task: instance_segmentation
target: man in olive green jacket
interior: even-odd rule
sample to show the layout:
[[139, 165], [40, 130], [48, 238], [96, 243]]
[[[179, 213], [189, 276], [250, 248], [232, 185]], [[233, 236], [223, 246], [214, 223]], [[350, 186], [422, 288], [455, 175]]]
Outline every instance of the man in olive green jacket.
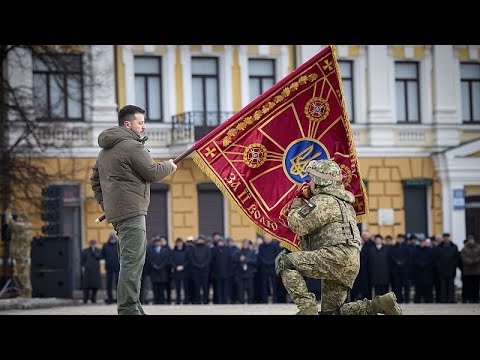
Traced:
[[119, 126], [107, 129], [99, 134], [98, 143], [102, 149], [99, 154], [90, 181], [95, 197], [105, 213], [106, 220], [113, 225], [118, 237], [120, 268], [117, 290], [117, 310], [119, 315], [138, 315], [145, 314], [139, 299], [141, 281], [141, 277], [145, 260], [147, 242], [146, 237], [146, 217], [150, 200], [150, 183], [157, 182], [174, 172], [178, 168], [172, 159], [159, 163], [155, 162], [144, 145], [146, 138], [141, 136], [145, 130], [145, 109], [132, 105], [127, 105], [118, 112]]

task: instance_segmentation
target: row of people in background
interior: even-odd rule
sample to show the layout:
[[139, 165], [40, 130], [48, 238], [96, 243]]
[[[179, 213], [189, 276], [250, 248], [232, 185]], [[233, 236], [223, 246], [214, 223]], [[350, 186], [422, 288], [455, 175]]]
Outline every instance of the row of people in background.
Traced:
[[105, 262], [106, 280], [106, 293], [107, 297], [104, 301], [109, 304], [114, 303], [116, 300], [112, 294], [116, 291], [120, 266], [118, 255], [118, 250], [117, 243], [118, 239], [116, 233], [111, 233], [107, 241], [101, 249], [97, 247], [97, 243], [95, 239], [89, 240], [89, 247], [82, 250], [81, 259], [83, 298], [83, 302], [87, 303], [89, 299], [92, 303], [96, 303], [97, 290], [101, 287], [100, 262], [103, 258]]
[[[282, 249], [280, 242], [268, 236], [258, 237], [256, 245], [249, 239], [242, 240], [240, 249], [231, 237], [225, 238], [215, 232], [210, 239], [202, 234], [195, 238], [191, 235], [184, 240], [178, 237], [172, 250], [168, 245], [166, 236], [155, 236], [147, 247], [147, 252], [142, 281], [141, 304], [147, 304], [149, 299], [146, 297], [149, 284], [153, 293], [153, 304], [160, 304], [171, 303], [171, 289], [175, 290], [175, 303], [180, 304], [207, 304], [211, 302], [218, 304], [245, 303], [265, 303], [269, 302], [280, 303], [288, 302], [288, 296], [282, 282], [276, 275], [274, 262], [277, 255]], [[212, 292], [214, 297], [209, 297]]]
[[[385, 239], [379, 234], [372, 236], [366, 229], [361, 234], [363, 243], [360, 255], [360, 270], [349, 297], [354, 301], [363, 298], [371, 299], [373, 295], [381, 295], [391, 290], [395, 293], [399, 303], [407, 303], [412, 300], [416, 303], [456, 303], [454, 279], [455, 280], [457, 268], [462, 271], [462, 302], [478, 303], [480, 298], [480, 246], [471, 235], [468, 236], [461, 251], [451, 240], [450, 234], [444, 233], [441, 237], [398, 234], [395, 243], [389, 235]], [[414, 289], [413, 300], [411, 294]]]
[[[178, 304], [206, 304], [210, 302], [221, 304], [236, 303], [283, 303], [291, 301], [279, 277], [275, 275], [274, 260], [283, 247], [280, 242], [268, 236], [258, 237], [256, 243], [247, 239], [242, 242], [240, 249], [231, 237], [224, 238], [216, 232], [210, 238], [201, 234], [197, 237], [177, 238], [171, 249], [165, 236], [156, 236], [149, 242], [142, 280], [141, 303], [148, 304], [147, 293], [152, 290], [154, 304], [172, 303], [172, 290], [175, 295], [174, 301]], [[461, 270], [462, 298], [463, 303], [478, 303], [480, 299], [480, 245], [472, 235], [468, 236], [461, 251], [451, 240], [450, 234], [446, 233], [439, 237], [432, 237], [398, 234], [394, 241], [391, 236], [373, 235], [366, 230], [361, 233], [363, 242], [360, 257], [360, 271], [350, 293], [350, 301], [381, 295], [391, 290], [396, 294], [399, 303], [434, 303], [456, 303], [454, 282], [457, 268]], [[83, 300], [95, 302], [97, 289], [101, 288], [100, 260], [105, 259], [106, 283], [106, 304], [115, 302], [114, 292], [118, 280], [119, 266], [116, 234], [112, 233], [101, 249], [97, 248], [95, 239], [90, 241], [90, 246], [83, 250], [81, 259], [84, 296]], [[320, 280], [306, 279], [308, 287], [320, 298], [321, 286]]]

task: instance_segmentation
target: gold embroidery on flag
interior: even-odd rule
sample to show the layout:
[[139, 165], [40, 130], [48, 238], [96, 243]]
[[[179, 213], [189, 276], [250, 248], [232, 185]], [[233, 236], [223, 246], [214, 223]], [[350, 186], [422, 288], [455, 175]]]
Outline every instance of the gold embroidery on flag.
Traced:
[[320, 97], [314, 97], [308, 101], [305, 106], [305, 114], [308, 119], [314, 122], [319, 122], [327, 118], [330, 112], [330, 107], [327, 101]]
[[243, 158], [244, 162], [248, 167], [253, 168], [258, 168], [266, 161], [268, 152], [266, 147], [262, 144], [258, 143], [253, 143], [246, 147], [243, 154]]
[[[246, 129], [248, 125], [252, 125], [256, 121], [260, 120], [260, 119], [277, 105], [290, 96], [291, 93], [298, 90], [301, 85], [305, 85], [308, 81], [315, 82], [318, 78], [318, 74], [314, 73], [309, 74], [301, 76], [298, 80], [293, 82], [288, 86], [282, 89], [281, 94], [275, 96], [269, 101], [262, 106], [261, 110], [256, 110], [253, 114], [253, 116], [249, 116], [243, 119], [243, 121], [227, 131], [227, 136], [222, 140], [223, 146], [227, 146], [232, 143], [232, 138], [236, 136], [238, 132]], [[245, 126], [239, 124], [243, 124], [244, 122]], [[319, 121], [318, 119], [313, 121]], [[328, 102], [326, 105], [328, 106]]]

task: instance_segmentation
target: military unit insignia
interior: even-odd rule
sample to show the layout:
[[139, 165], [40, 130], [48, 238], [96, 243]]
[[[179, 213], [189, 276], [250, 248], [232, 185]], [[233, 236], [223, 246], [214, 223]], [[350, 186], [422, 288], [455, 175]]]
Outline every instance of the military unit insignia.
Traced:
[[324, 99], [320, 97], [314, 97], [308, 101], [305, 106], [305, 114], [308, 119], [314, 122], [318, 122], [323, 120], [327, 118], [330, 112], [330, 106], [328, 102]]
[[268, 151], [265, 146], [259, 143], [253, 143], [246, 147], [243, 154], [243, 158], [244, 162], [248, 167], [253, 168], [257, 168], [261, 166], [266, 160]]

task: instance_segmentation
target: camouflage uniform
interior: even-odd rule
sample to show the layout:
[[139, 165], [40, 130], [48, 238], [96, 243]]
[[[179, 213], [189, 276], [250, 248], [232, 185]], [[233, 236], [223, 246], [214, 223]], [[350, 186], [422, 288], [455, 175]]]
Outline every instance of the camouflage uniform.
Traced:
[[300, 198], [295, 199], [288, 213], [288, 223], [290, 227], [300, 238], [299, 246], [301, 251], [289, 253], [283, 252], [277, 258], [276, 264], [284, 285], [293, 301], [297, 306], [299, 310], [298, 314], [317, 314], [317, 305], [315, 295], [308, 291], [303, 276], [322, 280], [321, 299], [321, 314], [353, 314], [360, 315], [375, 314], [383, 311], [366, 299], [351, 303], [344, 303], [358, 273], [360, 265], [360, 248], [361, 240], [356, 221], [356, 214], [352, 205], [355, 200], [354, 195], [350, 192], [345, 190], [341, 180], [341, 170], [335, 162], [328, 160], [311, 161], [306, 170], [310, 174], [315, 186], [312, 190], [312, 196], [308, 204]]
[[8, 227], [11, 232], [10, 249], [10, 257], [15, 260], [14, 273], [21, 285], [20, 297], [32, 297], [32, 290], [30, 276], [30, 255], [32, 236], [31, 224], [28, 220], [28, 217], [25, 212], [18, 213], [18, 217], [23, 218], [23, 222], [14, 220], [11, 212], [8, 208], [5, 213]]

